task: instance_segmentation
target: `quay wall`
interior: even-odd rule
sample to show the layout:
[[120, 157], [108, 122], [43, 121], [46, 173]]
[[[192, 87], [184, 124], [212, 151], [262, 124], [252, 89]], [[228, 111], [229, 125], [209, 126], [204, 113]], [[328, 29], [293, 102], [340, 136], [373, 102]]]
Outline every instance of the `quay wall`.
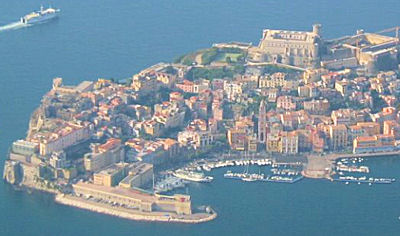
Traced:
[[57, 194], [54, 200], [58, 203], [75, 207], [99, 213], [106, 214], [132, 220], [143, 221], [164, 222], [187, 223], [193, 224], [197, 223], [201, 223], [213, 220], [218, 216], [214, 211], [212, 214], [200, 213], [189, 215], [178, 215], [174, 213], [166, 212], [142, 212], [135, 210], [125, 209], [109, 206], [105, 204], [87, 201], [87, 200], [69, 195]]
[[307, 178], [313, 178], [318, 179], [323, 178], [332, 179], [331, 174], [332, 176], [332, 170], [335, 160], [343, 158], [376, 158], [390, 156], [395, 156], [400, 155], [400, 151], [394, 151], [392, 152], [379, 152], [373, 153], [351, 154], [345, 154], [341, 153], [333, 154], [329, 154], [324, 156], [312, 155], [307, 155], [308, 162], [307, 163], [304, 170], [302, 171], [302, 175]]
[[342, 158], [359, 158], [376, 157], [393, 156], [400, 155], [400, 151], [393, 151], [391, 152], [381, 152], [369, 153], [351, 154], [331, 154], [326, 156], [326, 158], [330, 160], [334, 160]]

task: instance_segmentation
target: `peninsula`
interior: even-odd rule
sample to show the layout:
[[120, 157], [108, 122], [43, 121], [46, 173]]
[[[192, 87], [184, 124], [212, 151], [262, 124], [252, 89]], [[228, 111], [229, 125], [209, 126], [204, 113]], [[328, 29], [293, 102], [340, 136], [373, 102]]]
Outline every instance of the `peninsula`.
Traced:
[[[265, 29], [258, 45], [236, 42], [215, 44], [210, 47], [177, 58], [174, 63], [159, 63], [123, 80], [100, 78], [96, 81], [84, 81], [75, 86], [65, 85], [63, 78], [54, 78], [51, 89], [43, 98], [39, 107], [32, 113], [26, 138], [12, 142], [4, 168], [3, 177], [9, 184], [52, 193], [58, 203], [134, 220], [192, 223], [199, 223], [213, 220], [218, 214], [209, 206], [192, 206], [191, 198], [188, 194], [171, 193], [171, 189], [192, 181], [212, 184], [213, 177], [204, 175], [201, 171], [210, 171], [212, 167], [249, 164], [270, 165], [283, 161], [305, 167], [301, 172], [307, 178], [330, 178], [335, 174], [333, 162], [341, 158], [366, 157], [384, 155], [398, 155], [400, 151], [400, 82], [399, 75], [400, 49], [398, 27], [371, 34], [359, 29], [354, 35], [329, 40], [322, 38], [321, 25], [315, 24], [310, 32]], [[246, 181], [291, 182], [300, 180], [277, 176], [266, 178], [262, 175], [243, 175], [227, 172], [226, 177], [242, 179]], [[284, 175], [297, 174], [301, 171], [273, 170]], [[181, 166], [194, 162], [201, 163], [190, 169]], [[166, 173], [171, 173], [167, 179], [159, 179]], [[351, 167], [340, 165], [338, 169], [345, 170]], [[365, 167], [357, 170], [368, 171]]]

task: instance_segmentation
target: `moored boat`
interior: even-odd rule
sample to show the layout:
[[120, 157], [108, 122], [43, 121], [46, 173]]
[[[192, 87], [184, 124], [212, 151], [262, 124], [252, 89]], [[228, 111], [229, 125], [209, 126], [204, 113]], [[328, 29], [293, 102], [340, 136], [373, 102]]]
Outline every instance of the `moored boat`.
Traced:
[[198, 172], [188, 171], [182, 170], [178, 170], [174, 172], [173, 173], [174, 176], [179, 178], [182, 179], [195, 182], [211, 182], [213, 179], [213, 177], [209, 176], [205, 176], [204, 173]]

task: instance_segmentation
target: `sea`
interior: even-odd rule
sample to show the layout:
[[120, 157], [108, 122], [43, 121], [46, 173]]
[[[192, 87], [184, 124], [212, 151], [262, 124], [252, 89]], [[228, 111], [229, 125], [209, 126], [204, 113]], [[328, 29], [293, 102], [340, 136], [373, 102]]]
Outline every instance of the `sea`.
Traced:
[[[400, 24], [400, 0], [279, 0], [139, 0], [129, 1], [105, 0], [31, 1], [0, 0], [0, 163], [5, 159], [10, 145], [13, 141], [25, 137], [31, 112], [39, 105], [42, 97], [50, 88], [54, 77], [62, 77], [67, 85], [73, 85], [85, 80], [95, 80], [99, 78], [125, 79], [145, 68], [159, 62], [168, 62], [181, 55], [198, 49], [210, 47], [213, 43], [236, 41], [258, 43], [263, 29], [311, 30], [312, 24], [320, 22], [324, 39], [354, 34], [358, 28], [370, 32], [377, 32]], [[295, 184], [247, 183], [223, 179], [223, 174], [227, 169], [211, 171], [216, 180], [209, 184], [190, 184], [185, 191], [191, 195], [194, 205], [211, 205], [218, 213], [218, 218], [210, 222], [196, 225], [138, 222], [118, 218], [56, 204], [49, 195], [33, 192], [15, 191], [11, 186], [0, 180], [0, 235], [236, 235], [400, 235], [400, 181], [387, 185], [346, 184], [324, 180], [305, 179]], [[21, 16], [39, 8], [41, 4], [61, 8], [60, 18], [44, 24], [21, 28], [17, 22]], [[396, 178], [400, 180], [400, 162], [399, 158], [378, 158], [367, 161], [373, 176]]]

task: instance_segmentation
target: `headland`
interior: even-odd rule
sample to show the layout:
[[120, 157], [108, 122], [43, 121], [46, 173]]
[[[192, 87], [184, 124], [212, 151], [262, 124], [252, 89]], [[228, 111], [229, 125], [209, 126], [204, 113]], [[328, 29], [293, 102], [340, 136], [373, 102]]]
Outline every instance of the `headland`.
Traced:
[[[392, 179], [343, 176], [343, 172], [369, 172], [368, 167], [347, 165], [347, 160], [400, 154], [400, 132], [399, 27], [384, 30], [385, 34], [371, 33], [358, 30], [355, 35], [326, 40], [321, 33], [321, 25], [315, 24], [310, 32], [264, 29], [259, 45], [237, 42], [215, 44], [209, 48], [178, 57], [174, 63], [159, 63], [123, 80], [100, 78], [96, 81], [84, 81], [78, 85], [66, 85], [63, 78], [54, 78], [50, 91], [44, 95], [41, 103], [31, 116], [26, 137], [13, 143], [5, 163], [3, 178], [11, 184], [53, 193], [58, 203], [134, 220], [188, 223], [201, 223], [215, 219], [218, 215], [210, 206], [192, 207], [190, 195], [170, 192], [193, 181], [209, 185], [213, 178], [203, 173], [214, 168], [242, 165], [247, 169], [242, 173], [227, 172], [224, 177], [250, 182], [257, 181], [281, 183], [294, 183], [305, 177], [334, 179], [333, 175], [339, 174], [338, 181], [352, 181], [367, 183], [390, 183]], [[248, 172], [248, 165], [268, 166], [270, 174]], [[388, 35], [391, 31], [397, 35]]]

